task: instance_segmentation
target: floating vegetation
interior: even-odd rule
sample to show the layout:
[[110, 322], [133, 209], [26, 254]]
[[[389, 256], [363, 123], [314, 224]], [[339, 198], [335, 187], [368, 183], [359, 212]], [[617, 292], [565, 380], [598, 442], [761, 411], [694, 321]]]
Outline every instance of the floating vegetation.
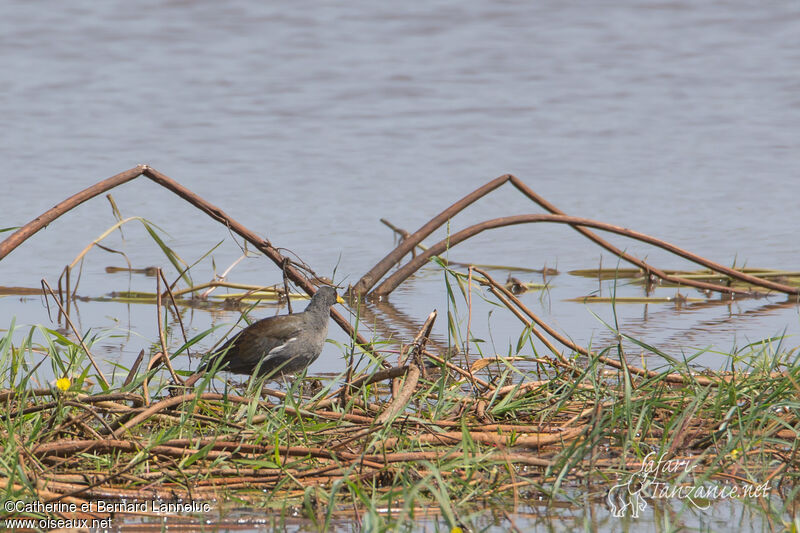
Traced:
[[40, 288], [18, 287], [8, 287], [0, 286], [0, 295], [18, 295], [22, 296], [27, 295], [35, 295], [40, 296], [44, 294], [44, 291]]
[[[13, 347], [10, 332], [2, 342], [0, 365], [6, 378], [0, 397], [6, 406], [0, 433], [5, 500], [73, 502], [90, 510], [92, 501], [170, 501], [199, 502], [230, 499], [286, 515], [299, 514], [323, 530], [338, 518], [351, 516], [354, 498], [361, 518], [386, 529], [419, 518], [419, 509], [440, 514], [449, 527], [473, 527], [472, 505], [508, 508], [513, 502], [545, 500], [569, 504], [571, 488], [580, 487], [583, 498], [603, 502], [609, 487], [643, 468], [650, 452], [691, 465], [692, 477], [663, 472], [658, 482], [687, 488], [736, 484], [769, 487], [767, 495], [784, 499], [798, 482], [797, 438], [800, 425], [797, 355], [780, 350], [777, 339], [730, 356], [739, 369], [734, 373], [697, 375], [685, 367], [683, 384], [667, 381], [668, 371], [640, 377], [623, 369], [611, 372], [597, 358], [580, 362], [570, 355], [567, 366], [539, 358], [536, 377], [515, 366], [516, 357], [489, 358], [467, 367], [429, 353], [423, 336], [403, 347], [407, 363], [384, 369], [378, 360], [344, 384], [344, 374], [320, 384], [315, 380], [297, 380], [285, 391], [263, 388], [260, 381], [251, 380], [244, 389], [215, 392], [208, 377], [193, 389], [181, 390], [165, 380], [145, 394], [147, 379], [155, 378], [156, 370], [130, 374], [123, 383], [98, 392], [91, 384], [80, 345], [40, 328], [21, 346]], [[42, 351], [52, 366], [72, 370], [68, 382], [41, 389], [27, 362], [15, 374], [13, 365], [42, 358]], [[52, 513], [61, 518], [105, 518], [110, 513]], [[208, 513], [187, 513], [199, 527]], [[130, 512], [116, 516], [147, 516], [146, 512]]]
[[157, 275], [158, 267], [152, 266], [143, 268], [121, 267], [111, 266], [107, 266], [105, 269], [106, 273], [120, 273], [139, 274], [143, 274], [147, 276], [153, 277]]
[[[710, 283], [722, 286], [747, 288], [752, 291], [768, 292], [772, 290], [768, 287], [756, 286], [740, 279], [724, 275], [707, 269], [693, 271], [665, 270], [664, 273], [680, 280], [690, 280]], [[644, 271], [640, 269], [620, 268], [621, 269], [599, 268], [574, 270], [567, 272], [571, 275], [602, 280], [629, 279], [638, 284], [652, 284], [652, 280], [646, 276]], [[747, 268], [733, 269], [740, 273], [757, 279], [772, 280], [788, 286], [800, 286], [800, 272]], [[667, 287], [678, 287], [688, 285], [682, 281], [661, 280], [658, 286]]]
[[691, 298], [680, 295], [673, 297], [622, 297], [618, 296], [606, 297], [591, 295], [586, 297], [568, 299], [567, 301], [586, 303], [601, 303], [624, 304], [643, 304], [666, 303], [674, 303], [679, 304], [693, 302], [706, 302], [707, 298]]
[[[444, 261], [440, 254], [485, 230], [517, 224], [564, 223], [636, 268], [608, 270], [596, 269], [570, 273], [606, 279], [624, 278], [645, 284], [644, 297], [580, 298], [585, 303], [710, 302], [710, 298], [652, 298], [650, 288], [668, 284], [719, 294], [728, 299], [753, 297], [759, 291], [780, 292], [796, 304], [800, 291], [797, 272], [728, 268], [653, 237], [605, 223], [565, 215], [512, 175], [499, 177], [461, 199], [411, 234], [391, 226], [403, 240], [348, 290], [355, 321], [332, 309], [332, 316], [351, 341], [341, 348], [347, 367], [331, 379], [298, 379], [277, 388], [252, 377], [240, 391], [208, 374], [190, 388], [172, 362], [213, 332], [211, 328], [189, 339], [181, 322], [181, 337], [164, 327], [164, 311], [197, 302], [286, 302], [315, 289], [313, 270], [176, 182], [147, 166], [138, 166], [82, 191], [20, 228], [0, 244], [0, 260], [36, 232], [82, 202], [141, 175], [180, 196], [269, 258], [283, 274], [283, 284], [266, 287], [237, 284], [226, 279], [238, 261], [208, 283], [194, 283], [190, 265], [167, 246], [157, 226], [139, 217], [123, 218], [110, 197], [117, 223], [88, 245], [65, 269], [54, 289], [45, 279], [40, 290], [9, 287], [2, 294], [36, 294], [58, 310], [57, 321], [69, 330], [11, 325], [0, 340], [0, 399], [6, 404], [0, 425], [0, 475], [5, 501], [74, 504], [76, 508], [6, 508], [1, 520], [23, 517], [74, 519], [154, 516], [153, 504], [164, 501], [189, 505], [177, 526], [201, 527], [212, 509], [198, 503], [229, 499], [273, 513], [283, 525], [288, 516], [300, 516], [316, 528], [327, 531], [338, 519], [357, 520], [364, 529], [389, 530], [426, 516], [449, 529], [478, 529], [484, 509], [514, 510], [544, 502], [552, 509], [588, 501], [607, 506], [609, 514], [628, 510], [631, 482], [642, 483], [635, 493], [657, 485], [691, 491], [736, 487], [758, 499], [757, 508], [777, 527], [797, 527], [800, 419], [798, 350], [781, 337], [765, 339], [726, 355], [724, 370], [701, 369], [693, 363], [706, 349], [677, 359], [616, 329], [615, 344], [601, 348], [580, 346], [538, 317], [516, 295], [524, 290], [545, 288], [554, 270], [542, 267], [543, 285], [512, 277], [500, 284], [486, 270], [527, 271]], [[431, 260], [443, 270], [449, 305], [470, 309], [473, 294], [511, 312], [522, 324], [518, 343], [505, 354], [487, 353], [447, 315], [452, 344], [437, 347], [430, 337], [436, 311], [414, 328], [391, 334], [392, 342], [365, 329], [363, 297], [380, 301]], [[71, 317], [77, 296], [80, 266], [93, 247], [121, 256], [129, 265], [106, 271], [156, 277], [155, 292], [119, 291], [100, 298], [156, 305], [159, 337], [128, 369], [114, 362], [115, 374], [107, 378], [92, 351], [104, 332], [80, 332]], [[421, 242], [465, 207], [507, 182], [550, 213], [502, 217], [470, 226], [427, 248]], [[170, 283], [160, 267], [135, 269], [125, 254], [100, 243], [130, 220], [142, 223], [177, 275]], [[663, 271], [610, 245], [590, 229], [611, 232], [654, 245], [711, 270]], [[634, 366], [635, 354], [626, 355], [623, 340], [654, 356], [660, 367]], [[633, 506], [661, 505], [655, 492]], [[148, 509], [126, 508], [124, 502], [150, 502]], [[97, 502], [118, 502], [111, 512]], [[682, 468], [661, 469], [662, 462]], [[410, 253], [408, 262], [391, 272]]]
[[[510, 275], [509, 274], [505, 285], [513, 294], [520, 294], [532, 290], [543, 290], [547, 288], [547, 284], [541, 284], [530, 282], [524, 282]], [[479, 265], [474, 265], [475, 267], [484, 268]]]

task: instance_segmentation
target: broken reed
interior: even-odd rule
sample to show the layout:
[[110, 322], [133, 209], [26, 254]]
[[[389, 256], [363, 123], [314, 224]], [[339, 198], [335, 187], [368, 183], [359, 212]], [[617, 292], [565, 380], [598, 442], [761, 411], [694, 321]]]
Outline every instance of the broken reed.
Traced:
[[[154, 386], [150, 399], [142, 396], [143, 374], [103, 392], [94, 389], [81, 345], [42, 327], [31, 328], [17, 347], [12, 344], [13, 325], [0, 343], [0, 368], [3, 376], [0, 469], [5, 499], [80, 502], [96, 499], [225, 499], [231, 495], [254, 506], [301, 514], [322, 528], [338, 517], [350, 517], [354, 507], [361, 518], [386, 527], [412, 520], [420, 511], [434, 509], [451, 527], [476, 521], [475, 506], [522, 507], [539, 502], [570, 502], [575, 494], [602, 500], [610, 485], [641, 467], [641, 460], [652, 450], [696, 464], [695, 476], [680, 483], [737, 482], [768, 483], [774, 492], [793, 495], [798, 476], [797, 440], [800, 423], [797, 350], [784, 351], [778, 341], [753, 345], [746, 351], [730, 355], [734, 371], [708, 375], [715, 387], [689, 379], [681, 384], [666, 381], [667, 374], [636, 376], [623, 370], [611, 371], [596, 359], [569, 358], [581, 369], [579, 373], [537, 359], [533, 373], [521, 352], [505, 358], [485, 358], [469, 366], [443, 362], [428, 351], [419, 352], [432, 368], [417, 365], [413, 359], [389, 372], [374, 361], [362, 378], [340, 388], [344, 374], [316, 388], [299, 379], [285, 392], [266, 389], [266, 399], [259, 398], [260, 382], [251, 379], [244, 390], [211, 391], [208, 378], [193, 390], [180, 390], [169, 397], [166, 381]], [[37, 381], [36, 359], [60, 372], [84, 369], [64, 392]], [[789, 512], [768, 499], [765, 509], [778, 518]], [[394, 394], [390, 385], [392, 377], [401, 380]]]

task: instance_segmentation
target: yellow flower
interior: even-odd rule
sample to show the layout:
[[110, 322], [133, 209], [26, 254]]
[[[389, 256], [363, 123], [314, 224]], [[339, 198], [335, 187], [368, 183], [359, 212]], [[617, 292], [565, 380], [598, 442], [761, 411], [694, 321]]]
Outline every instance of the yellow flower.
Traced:
[[69, 378], [64, 377], [57, 380], [56, 383], [57, 388], [63, 391], [67, 391], [70, 388], [71, 382]]

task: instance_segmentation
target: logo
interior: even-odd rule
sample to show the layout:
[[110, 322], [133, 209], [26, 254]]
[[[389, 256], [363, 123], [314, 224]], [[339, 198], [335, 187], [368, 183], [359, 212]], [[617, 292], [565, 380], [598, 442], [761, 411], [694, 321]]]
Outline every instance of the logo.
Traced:
[[615, 485], [610, 489], [607, 496], [607, 500], [611, 509], [613, 516], [618, 517], [622, 517], [626, 515], [629, 509], [633, 518], [638, 518], [640, 511], [644, 511], [647, 507], [647, 503], [642, 495], [642, 491], [649, 486], [652, 480], [648, 479], [650, 474], [643, 469], [633, 474], [626, 482]]
[[770, 489], [768, 482], [758, 485], [754, 484], [734, 485], [706, 484], [694, 485], [694, 469], [698, 466], [689, 459], [667, 459], [662, 455], [655, 458], [656, 452], [652, 451], [645, 457], [639, 470], [631, 475], [624, 483], [618, 483], [610, 488], [607, 495], [607, 500], [614, 517], [623, 517], [629, 514], [634, 518], [638, 518], [640, 512], [645, 511], [648, 505], [648, 500], [667, 499], [676, 499], [685, 500], [698, 509], [708, 509], [714, 500], [729, 499], [764, 498]]

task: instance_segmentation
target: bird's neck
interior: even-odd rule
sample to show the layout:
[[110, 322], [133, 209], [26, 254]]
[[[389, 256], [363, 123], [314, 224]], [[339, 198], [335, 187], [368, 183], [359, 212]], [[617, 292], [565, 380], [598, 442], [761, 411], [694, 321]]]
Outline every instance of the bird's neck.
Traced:
[[306, 308], [304, 312], [309, 313], [319, 314], [323, 312], [325, 307], [323, 303], [319, 301], [312, 300]]

